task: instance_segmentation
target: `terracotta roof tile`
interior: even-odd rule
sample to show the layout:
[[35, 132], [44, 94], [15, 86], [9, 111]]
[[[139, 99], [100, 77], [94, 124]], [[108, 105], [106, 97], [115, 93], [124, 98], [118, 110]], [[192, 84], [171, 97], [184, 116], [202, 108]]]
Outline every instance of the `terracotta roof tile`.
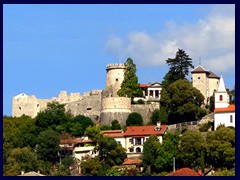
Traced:
[[100, 132], [104, 133], [102, 134], [111, 133], [121, 133], [123, 131], [121, 130], [105, 130]]
[[165, 176], [199, 176], [201, 175], [197, 172], [189, 168], [183, 168], [176, 170], [176, 171], [171, 173]]
[[124, 137], [124, 133], [107, 133], [103, 135], [114, 138], [120, 137]]
[[156, 125], [153, 125], [149, 126], [131, 126], [127, 127], [127, 129], [125, 133], [125, 136], [138, 136], [149, 135], [156, 134], [163, 135], [167, 129], [167, 125], [161, 125], [161, 129], [158, 131], [159, 130], [155, 130]]
[[126, 158], [123, 164], [124, 165], [134, 165], [141, 164], [142, 163], [142, 159], [138, 158]]
[[217, 113], [220, 112], [235, 112], [235, 105], [230, 105], [226, 108], [215, 108], [214, 112], [216, 113], [217, 111]]
[[140, 84], [140, 87], [144, 88], [147, 87], [147, 84]]

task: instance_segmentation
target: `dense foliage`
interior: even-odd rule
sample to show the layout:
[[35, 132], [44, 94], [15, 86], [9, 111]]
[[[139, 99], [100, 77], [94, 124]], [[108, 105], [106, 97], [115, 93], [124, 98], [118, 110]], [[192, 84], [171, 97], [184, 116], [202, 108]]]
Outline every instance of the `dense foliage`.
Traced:
[[127, 68], [124, 74], [124, 79], [121, 85], [121, 89], [119, 90], [117, 94], [122, 97], [126, 97], [124, 96], [130, 97], [132, 102], [133, 102], [134, 97], [142, 97], [143, 95], [142, 91], [138, 82], [138, 78], [136, 74], [136, 66], [131, 58], [128, 58], [125, 64]]
[[167, 108], [166, 109], [168, 114], [168, 123], [170, 124], [188, 121], [193, 121], [200, 117], [204, 116], [205, 115], [204, 111], [200, 108], [204, 100], [204, 96], [202, 95], [198, 89], [194, 88], [190, 82], [185, 79], [181, 79], [176, 81], [169, 85], [166, 89], [162, 89], [160, 102], [162, 106]]
[[129, 114], [127, 119], [126, 121], [126, 125], [129, 126], [142, 126], [143, 124], [143, 119], [141, 115], [141, 114], [134, 112], [130, 114]]

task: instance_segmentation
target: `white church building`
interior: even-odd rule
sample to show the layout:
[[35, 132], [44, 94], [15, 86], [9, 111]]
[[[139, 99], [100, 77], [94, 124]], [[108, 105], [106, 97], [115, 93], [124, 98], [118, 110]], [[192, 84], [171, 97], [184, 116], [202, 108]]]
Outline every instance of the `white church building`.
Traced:
[[230, 105], [229, 102], [229, 96], [226, 89], [222, 75], [219, 82], [219, 85], [217, 90], [215, 93], [215, 101], [214, 120], [214, 130], [216, 130], [219, 125], [223, 125], [226, 127], [231, 126], [235, 128], [235, 105]]

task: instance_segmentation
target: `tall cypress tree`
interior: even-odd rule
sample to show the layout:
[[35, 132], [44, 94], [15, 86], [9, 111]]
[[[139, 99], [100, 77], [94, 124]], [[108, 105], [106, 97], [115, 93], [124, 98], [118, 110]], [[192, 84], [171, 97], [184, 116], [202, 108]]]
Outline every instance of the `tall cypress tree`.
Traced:
[[142, 91], [138, 82], [138, 78], [136, 74], [136, 66], [131, 58], [128, 58], [125, 64], [126, 66], [126, 70], [124, 74], [124, 79], [121, 85], [121, 89], [118, 91], [118, 95], [122, 97], [125, 96], [130, 97], [133, 102], [134, 97], [142, 97], [143, 95]]

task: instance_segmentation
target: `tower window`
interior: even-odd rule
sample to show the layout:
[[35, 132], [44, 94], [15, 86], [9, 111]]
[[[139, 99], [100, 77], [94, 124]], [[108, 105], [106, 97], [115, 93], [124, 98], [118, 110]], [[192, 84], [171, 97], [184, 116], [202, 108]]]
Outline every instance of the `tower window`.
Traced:
[[116, 83], [118, 80], [119, 79], [116, 79]]
[[220, 102], [221, 101], [223, 100], [223, 96], [221, 94], [219, 97]]
[[19, 107], [19, 110], [21, 110], [21, 107]]
[[201, 77], [198, 77], [198, 79], [201, 79]]
[[230, 115], [230, 123], [233, 123], [233, 117], [234, 116]]

